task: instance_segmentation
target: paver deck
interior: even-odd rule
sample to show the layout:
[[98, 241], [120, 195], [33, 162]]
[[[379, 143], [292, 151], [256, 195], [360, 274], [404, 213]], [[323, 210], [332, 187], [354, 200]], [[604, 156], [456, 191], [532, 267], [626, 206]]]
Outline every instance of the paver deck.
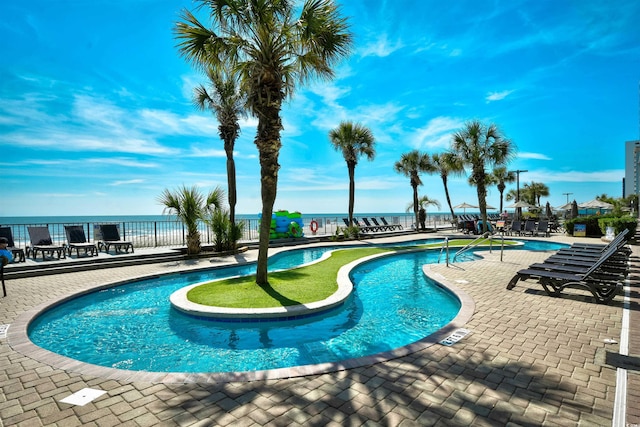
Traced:
[[[475, 301], [475, 313], [465, 327], [472, 332], [452, 346], [435, 345], [411, 354], [369, 366], [298, 377], [241, 382], [197, 383], [197, 377], [176, 378], [176, 383], [117, 380], [98, 375], [80, 374], [44, 363], [12, 349], [7, 339], [0, 339], [0, 426], [36, 426], [45, 425], [74, 426], [236, 425], [309, 426], [378, 425], [389, 426], [465, 425], [612, 425], [617, 371], [606, 354], [617, 354], [621, 335], [623, 299], [620, 295], [609, 305], [594, 304], [587, 293], [569, 290], [564, 298], [550, 298], [532, 281], [519, 282], [515, 290], [507, 291], [505, 286], [516, 270], [547, 258], [548, 253], [506, 251], [502, 262], [499, 252], [483, 253], [483, 261], [426, 266], [427, 273], [445, 285], [452, 284], [467, 292]], [[10, 295], [0, 300], [0, 324], [10, 324], [25, 312], [47, 302], [85, 288], [144, 275], [254, 259], [256, 254], [251, 251], [235, 257], [195, 260], [114, 268], [11, 280], [6, 283]], [[638, 249], [632, 246], [630, 356], [640, 355], [639, 311], [640, 261]], [[640, 425], [640, 372], [629, 358], [626, 423]], [[101, 389], [107, 393], [82, 407], [59, 402], [62, 399], [84, 388]], [[556, 237], [552, 239], [572, 242], [572, 238]], [[609, 338], [617, 343], [605, 344]]]

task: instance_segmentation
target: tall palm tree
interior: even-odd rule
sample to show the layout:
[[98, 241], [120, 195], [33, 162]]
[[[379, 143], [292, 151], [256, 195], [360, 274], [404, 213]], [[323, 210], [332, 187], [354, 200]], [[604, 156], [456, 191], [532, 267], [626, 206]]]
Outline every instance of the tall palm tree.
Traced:
[[491, 173], [492, 177], [492, 182], [496, 185], [498, 190], [500, 194], [500, 201], [499, 212], [502, 213], [503, 212], [503, 208], [504, 192], [506, 188], [506, 184], [515, 182], [516, 178], [516, 174], [512, 171], [508, 171], [505, 166], [496, 166]]
[[455, 219], [456, 217], [451, 201], [448, 189], [448, 178], [450, 175], [457, 176], [464, 174], [464, 165], [459, 157], [454, 152], [445, 152], [443, 153], [434, 153], [432, 156], [432, 162], [435, 167], [434, 173], [436, 172], [440, 174], [444, 187], [446, 199], [451, 212], [452, 218]]
[[505, 165], [515, 156], [515, 148], [511, 141], [505, 138], [495, 124], [483, 125], [479, 120], [474, 120], [465, 124], [464, 128], [453, 135], [452, 150], [462, 159], [463, 163], [471, 168], [471, 177], [476, 185], [479, 207], [483, 222], [483, 232], [487, 232], [486, 193], [486, 180], [487, 172], [485, 168]]
[[201, 246], [200, 233], [198, 229], [198, 223], [214, 210], [222, 208], [222, 201], [224, 197], [224, 192], [221, 188], [217, 187], [205, 196], [201, 193], [196, 186], [189, 187], [183, 186], [173, 191], [166, 188], [158, 198], [158, 201], [165, 206], [163, 213], [174, 214], [183, 223], [187, 230], [186, 241], [188, 254], [198, 254], [201, 250]]
[[370, 161], [374, 159], [375, 155], [375, 140], [370, 129], [359, 123], [355, 123], [348, 121], [343, 121], [334, 129], [329, 132], [329, 139], [333, 147], [337, 151], [341, 151], [347, 165], [349, 178], [349, 191], [348, 220], [350, 225], [353, 226], [353, 217], [355, 193], [355, 168], [358, 162], [359, 157], [364, 156]]
[[339, 8], [334, 0], [305, 0], [300, 8], [295, 0], [196, 0], [200, 8], [208, 7], [211, 28], [204, 26], [191, 12], [184, 10], [175, 28], [180, 54], [199, 68], [226, 68], [238, 77], [242, 91], [247, 94], [247, 110], [258, 118], [257, 132], [255, 142], [259, 152], [261, 177], [262, 218], [259, 235], [259, 249], [256, 273], [256, 283], [261, 286], [268, 285], [267, 269], [270, 223], [277, 191], [278, 157], [281, 145], [280, 133], [283, 127], [280, 115], [282, 103], [293, 94], [296, 87], [315, 77], [327, 79], [334, 77], [333, 65], [348, 54], [352, 44], [352, 38], [346, 18], [341, 16]]
[[542, 183], [538, 183], [533, 181], [532, 182], [524, 185], [524, 193], [527, 194], [530, 203], [540, 206], [540, 201], [541, 197], [547, 197], [550, 195], [548, 186]]
[[394, 170], [397, 172], [402, 174], [410, 179], [410, 184], [413, 191], [413, 208], [416, 224], [419, 224], [419, 209], [418, 186], [423, 184], [419, 174], [423, 172], [431, 173], [435, 171], [435, 168], [428, 153], [421, 153], [417, 150], [413, 150], [402, 154], [400, 160], [394, 164]]
[[203, 84], [195, 88], [194, 95], [194, 104], [201, 110], [210, 109], [215, 115], [218, 121], [219, 135], [223, 142], [226, 156], [227, 182], [227, 192], [229, 207], [229, 219], [231, 223], [235, 224], [235, 208], [237, 201], [236, 170], [233, 154], [235, 142], [240, 134], [239, 118], [247, 116], [244, 108], [245, 98], [244, 94], [239, 91], [237, 78], [227, 70], [215, 68], [207, 68], [206, 73], [210, 83], [209, 92]]

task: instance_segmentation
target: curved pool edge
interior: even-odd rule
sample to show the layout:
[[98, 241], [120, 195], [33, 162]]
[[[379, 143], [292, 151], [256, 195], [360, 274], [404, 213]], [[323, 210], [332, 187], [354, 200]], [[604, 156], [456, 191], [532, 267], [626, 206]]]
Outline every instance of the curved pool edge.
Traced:
[[[93, 286], [80, 291], [37, 306], [21, 314], [11, 325], [7, 333], [7, 342], [11, 348], [27, 357], [63, 371], [126, 382], [167, 383], [172, 384], [245, 382], [298, 377], [335, 372], [381, 363], [424, 350], [441, 341], [457, 329], [465, 325], [471, 318], [475, 311], [475, 301], [460, 288], [447, 280], [444, 276], [432, 273], [428, 263], [423, 268], [423, 274], [430, 278], [460, 301], [461, 307], [456, 316], [439, 330], [413, 343], [385, 352], [341, 361], [256, 371], [199, 373], [134, 371], [100, 366], [76, 360], [44, 349], [34, 344], [28, 337], [28, 325], [40, 314], [50, 308], [78, 295], [118, 285], [129, 280]], [[349, 280], [349, 272], [357, 265], [375, 258], [391, 255], [394, 251], [373, 255], [353, 261], [339, 269], [338, 280]]]

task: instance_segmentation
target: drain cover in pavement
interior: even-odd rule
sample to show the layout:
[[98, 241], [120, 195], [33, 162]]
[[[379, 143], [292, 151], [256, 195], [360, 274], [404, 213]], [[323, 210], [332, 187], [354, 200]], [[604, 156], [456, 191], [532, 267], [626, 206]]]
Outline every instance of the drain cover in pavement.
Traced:
[[7, 337], [7, 332], [10, 325], [8, 324], [2, 324], [4, 325], [0, 325], [0, 339], [3, 339]]
[[61, 402], [79, 406], [83, 406], [88, 403], [92, 401], [106, 393], [106, 391], [88, 388], [85, 388], [59, 401]]
[[446, 338], [444, 340], [440, 341], [440, 344], [448, 346], [451, 346], [470, 333], [470, 330], [469, 330], [461, 328], [454, 332]]

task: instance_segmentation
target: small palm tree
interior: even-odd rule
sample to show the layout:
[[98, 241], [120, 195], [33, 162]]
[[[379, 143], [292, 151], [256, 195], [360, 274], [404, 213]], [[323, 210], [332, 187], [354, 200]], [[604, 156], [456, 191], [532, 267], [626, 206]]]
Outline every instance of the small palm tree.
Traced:
[[[439, 200], [429, 198], [426, 194], [418, 198], [419, 216], [419, 223], [421, 224], [424, 222], [421, 213], [424, 213], [424, 218], [426, 221], [426, 214], [428, 206], [436, 206], [439, 210], [441, 206]], [[406, 210], [407, 213], [413, 211], [413, 201], [407, 205]], [[416, 230], [418, 227], [418, 222], [416, 225]]]
[[[259, 119], [255, 142], [259, 153], [261, 182], [262, 218], [271, 218], [276, 197], [279, 165], [278, 160], [281, 143], [282, 120], [280, 116], [282, 103], [292, 96], [297, 86], [304, 84], [314, 77], [329, 79], [334, 75], [333, 66], [347, 55], [352, 45], [352, 36], [346, 19], [341, 16], [339, 7], [334, 0], [306, 0], [301, 5], [292, 0], [197, 0], [200, 8], [208, 8], [210, 23], [210, 28], [202, 24], [190, 11], [184, 10], [175, 28], [180, 54], [199, 68], [205, 69], [210, 67], [228, 69], [238, 76], [240, 86], [247, 95], [247, 110]], [[256, 271], [256, 283], [261, 286], [268, 285], [267, 269], [270, 227], [270, 221], [262, 221], [259, 234], [259, 247]]]
[[353, 226], [353, 217], [355, 193], [355, 168], [358, 162], [359, 157], [364, 156], [370, 161], [374, 159], [375, 155], [375, 140], [370, 129], [361, 124], [347, 121], [341, 122], [338, 127], [329, 132], [329, 138], [334, 150], [341, 151], [347, 165], [349, 178], [349, 194], [348, 219], [350, 226]]
[[410, 179], [410, 184], [413, 191], [413, 210], [415, 217], [416, 225], [419, 221], [419, 209], [418, 186], [423, 184], [420, 178], [420, 172], [431, 172], [435, 171], [435, 168], [428, 153], [421, 153], [417, 150], [413, 150], [402, 154], [400, 160], [394, 164], [394, 170], [397, 172], [402, 174]]
[[165, 189], [158, 199], [159, 202], [165, 206], [163, 213], [176, 215], [180, 221], [184, 224], [187, 230], [186, 241], [188, 254], [198, 254], [201, 250], [201, 246], [200, 233], [198, 229], [198, 225], [199, 221], [204, 220], [207, 214], [214, 210], [221, 208], [220, 202], [223, 197], [223, 190], [217, 187], [205, 197], [201, 194], [196, 186], [190, 187], [184, 186], [173, 191]]
[[432, 156], [432, 162], [435, 168], [432, 173], [439, 173], [443, 183], [448, 206], [449, 206], [452, 218], [455, 219], [456, 217], [451, 201], [448, 189], [448, 176], [461, 176], [464, 172], [464, 165], [461, 159], [453, 152], [445, 152], [443, 153], [434, 153]]
[[531, 183], [525, 184], [523, 191], [527, 196], [528, 202], [540, 207], [540, 201], [541, 197], [547, 197], [550, 195], [548, 186], [542, 183], [538, 183], [533, 181]]
[[499, 212], [502, 213], [503, 209], [504, 192], [506, 188], [506, 184], [515, 182], [516, 178], [516, 174], [512, 171], [508, 171], [505, 166], [499, 166], [494, 168], [491, 174], [491, 178], [492, 182], [496, 185], [498, 190], [500, 194], [500, 203]]
[[235, 142], [240, 134], [239, 118], [247, 116], [243, 105], [246, 101], [244, 94], [239, 91], [237, 79], [228, 70], [212, 68], [207, 68], [206, 73], [210, 82], [209, 92], [202, 84], [194, 89], [194, 105], [201, 110], [210, 109], [215, 115], [219, 123], [219, 135], [223, 142], [226, 156], [227, 180], [228, 187], [227, 191], [229, 207], [229, 218], [231, 223], [235, 223], [235, 208], [237, 200], [236, 177], [235, 161], [233, 155]]
[[505, 138], [495, 124], [484, 125], [479, 121], [475, 120], [465, 124], [464, 128], [453, 135], [451, 151], [456, 152], [464, 164], [471, 168], [471, 179], [476, 185], [479, 207], [483, 222], [483, 231], [487, 232], [486, 191], [486, 180], [487, 172], [485, 168], [506, 165], [515, 155], [515, 148], [511, 141]]

